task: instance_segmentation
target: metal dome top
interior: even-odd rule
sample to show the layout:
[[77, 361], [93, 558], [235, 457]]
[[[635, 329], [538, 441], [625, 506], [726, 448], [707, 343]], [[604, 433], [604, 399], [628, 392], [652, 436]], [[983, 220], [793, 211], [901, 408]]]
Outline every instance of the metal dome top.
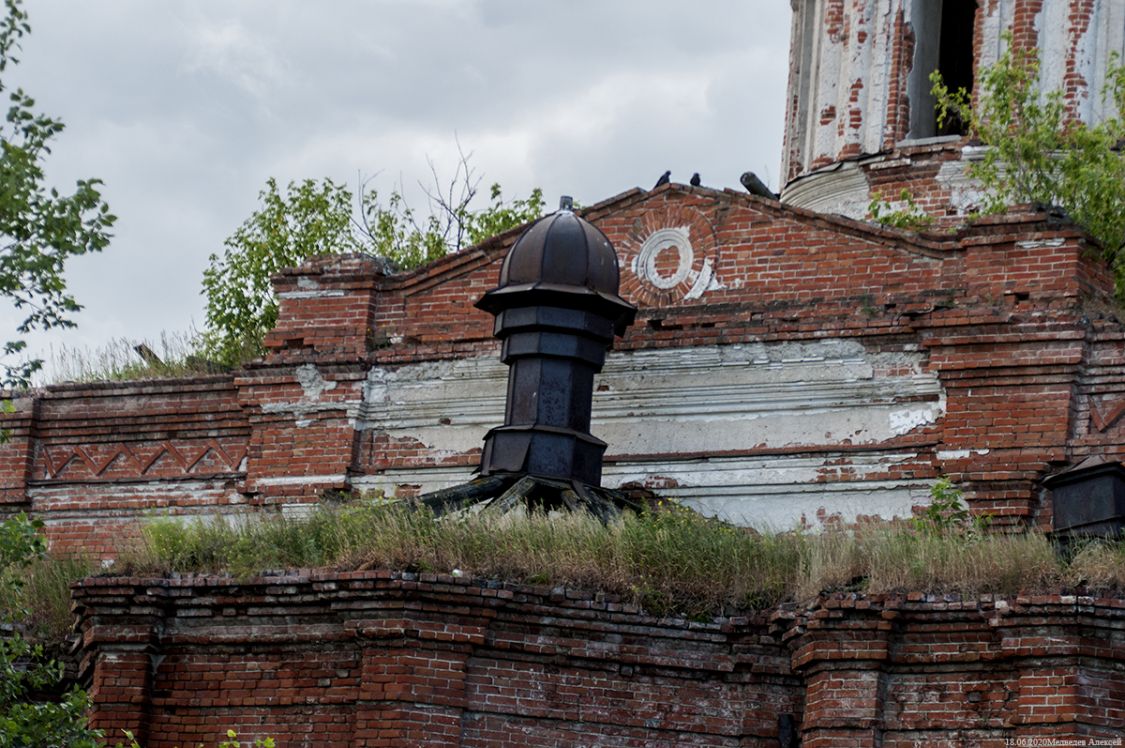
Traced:
[[619, 287], [619, 272], [616, 254], [608, 238], [595, 226], [565, 207], [535, 222], [517, 240], [502, 265], [499, 281], [499, 287], [543, 284], [584, 288], [604, 294], [616, 295]]

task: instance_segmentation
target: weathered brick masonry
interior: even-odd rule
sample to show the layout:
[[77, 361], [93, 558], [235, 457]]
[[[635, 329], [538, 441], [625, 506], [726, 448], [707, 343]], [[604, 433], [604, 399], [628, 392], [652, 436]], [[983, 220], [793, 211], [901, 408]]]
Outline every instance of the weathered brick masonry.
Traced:
[[701, 623], [654, 618], [604, 597], [559, 589], [478, 585], [464, 578], [372, 572], [305, 573], [235, 582], [228, 578], [87, 580], [75, 589], [97, 727], [138, 731], [152, 748], [204, 742], [229, 725], [243, 735], [274, 735], [283, 747], [428, 745], [777, 746], [782, 721], [787, 715], [806, 746], [1003, 746], [1005, 737], [1082, 738], [1120, 736], [1125, 728], [1125, 602], [1072, 596], [961, 601], [914, 597], [829, 597], [809, 607]]
[[[942, 223], [955, 224], [981, 206], [982, 191], [966, 175], [966, 166], [982, 157], [983, 149], [970, 138], [940, 129], [936, 119], [929, 75], [938, 69], [953, 90], [963, 86], [971, 91], [981, 69], [996, 63], [1007, 48], [1006, 34], [1017, 50], [1034, 52], [1039, 64], [1040, 90], [1061, 92], [1069, 117], [1093, 125], [1113, 111], [1102, 95], [1112, 54], [1125, 53], [1125, 6], [1118, 0], [982, 0], [794, 0], [784, 154], [782, 201], [795, 205], [863, 219], [875, 195], [901, 209], [908, 206], [899, 196], [906, 189], [915, 205]], [[958, 76], [957, 54], [963, 56], [964, 78]]]
[[[585, 213], [611, 237], [620, 254], [623, 295], [640, 306], [640, 318], [608, 361], [595, 398], [594, 433], [609, 442], [605, 484], [640, 483], [737, 522], [780, 525], [868, 515], [904, 515], [923, 502], [934, 477], [946, 473], [963, 485], [975, 507], [1006, 521], [1049, 522], [1041, 479], [1094, 453], [1117, 459], [1125, 450], [1125, 330], [1110, 303], [1112, 280], [1079, 231], [1039, 213], [986, 219], [956, 233], [908, 234], [825, 216], [742, 194], [673, 185], [652, 192], [630, 191]], [[406, 276], [388, 276], [364, 258], [323, 258], [276, 278], [281, 314], [265, 358], [224, 377], [50, 387], [16, 401], [16, 411], [3, 419], [11, 437], [0, 449], [0, 512], [28, 511], [45, 519], [54, 548], [112, 557], [136, 521], [153, 512], [185, 514], [300, 508], [330, 490], [379, 490], [400, 494], [452, 485], [470, 476], [486, 429], [501, 422], [505, 382], [487, 315], [471, 306], [492, 285], [515, 234], [508, 234]]]
[[[1048, 214], [1019, 211], [957, 227], [979, 197], [964, 168], [981, 151], [959, 135], [940, 135], [928, 97], [928, 72], [943, 61], [942, 36], [973, 41], [952, 47], [974, 69], [998, 59], [1006, 30], [1018, 48], [1038, 48], [1045, 87], [1063, 89], [1071, 116], [1092, 124], [1109, 113], [1097, 99], [1111, 52], [1125, 50], [1125, 5], [1118, 0], [946, 0], [795, 0], [782, 201], [679, 185], [627, 192], [582, 211], [614, 242], [622, 269], [621, 295], [639, 307], [638, 318], [597, 379], [592, 432], [609, 443], [603, 484], [640, 484], [737, 523], [777, 526], [909, 514], [940, 474], [958, 481], [975, 510], [991, 512], [999, 527], [1051, 524], [1046, 478], [1093, 455], [1120, 461], [1125, 451], [1125, 330], [1112, 299], [1113, 278], [1082, 232]], [[959, 602], [925, 598], [826, 598], [811, 607], [703, 623], [656, 619], [597, 595], [374, 572], [281, 575], [236, 583], [227, 578], [87, 580], [74, 589], [97, 727], [135, 730], [154, 748], [212, 740], [221, 729], [280, 737], [282, 746], [496, 745], [731, 746], [778, 745], [789, 716], [805, 747], [1005, 745], [1005, 739], [1117, 737], [1125, 730], [1125, 602], [1072, 596]], [[471, 305], [495, 284], [515, 231], [406, 275], [386, 275], [380, 262], [359, 257], [323, 257], [274, 278], [281, 309], [264, 357], [228, 375], [180, 380], [49, 387], [18, 399], [0, 422], [10, 437], [0, 448], [0, 518], [22, 510], [45, 519], [53, 549], [113, 559], [145, 516], [304, 511], [330, 490], [410, 495], [459, 483], [471, 476], [486, 430], [503, 422], [505, 383], [489, 316]], [[884, 229], [829, 213], [863, 218], [875, 192], [893, 200], [904, 187], [943, 230], [920, 235]]]
[[[624, 193], [583, 212], [613, 240], [622, 265], [622, 293], [641, 314], [598, 379], [592, 431], [609, 444], [604, 484], [641, 484], [735, 522], [773, 526], [906, 514], [926, 500], [934, 476], [948, 474], [965, 487], [975, 508], [995, 514], [1001, 524], [1050, 522], [1042, 479], [1096, 453], [1115, 460], [1125, 451], [1125, 328], [1116, 317], [1110, 274], [1080, 232], [1043, 214], [1012, 214], [957, 228], [977, 195], [963, 168], [980, 150], [956, 134], [939, 138], [927, 87], [930, 70], [971, 78], [1003, 53], [1007, 31], [1016, 47], [1037, 50], [1043, 87], [1061, 89], [1072, 117], [1092, 124], [1112, 113], [1098, 96], [1113, 53], [1125, 50], [1125, 5], [1117, 0], [949, 0], [795, 0], [782, 202], [681, 185]], [[469, 477], [487, 430], [502, 422], [505, 377], [487, 315], [471, 305], [495, 283], [513, 232], [409, 274], [385, 276], [379, 263], [361, 258], [322, 258], [275, 278], [281, 316], [267, 339], [268, 356], [227, 376], [175, 381], [52, 387], [20, 399], [2, 424], [12, 437], [0, 447], [0, 516], [23, 510], [45, 518], [54, 547], [112, 557], [139, 517], [154, 511], [178, 514], [301, 509], [328, 491], [378, 491], [403, 495], [449, 486]], [[945, 227], [939, 232], [913, 236], [826, 214], [864, 215], [873, 192], [893, 196], [904, 186]]]

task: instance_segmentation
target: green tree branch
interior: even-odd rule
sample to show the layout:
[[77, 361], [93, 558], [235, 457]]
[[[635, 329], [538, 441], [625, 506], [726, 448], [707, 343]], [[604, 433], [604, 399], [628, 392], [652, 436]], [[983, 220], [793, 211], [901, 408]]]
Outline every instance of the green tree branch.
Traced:
[[479, 210], [470, 208], [479, 183], [464, 153], [452, 181], [443, 185], [432, 166], [435, 188], [426, 191], [430, 211], [420, 216], [406, 201], [400, 188], [393, 189], [386, 199], [361, 182], [357, 217], [353, 216], [354, 196], [347, 188], [328, 179], [290, 183], [283, 194], [272, 177], [260, 195], [260, 207], [226, 240], [223, 255], [213, 254], [204, 275], [203, 293], [206, 297], [206, 327], [203, 338], [204, 355], [229, 367], [262, 354], [262, 340], [277, 320], [277, 303], [270, 284], [270, 276], [315, 256], [345, 253], [361, 253], [382, 257], [398, 270], [412, 269], [490, 237], [539, 217], [544, 206], [541, 190], [534, 188], [527, 198], [505, 201], [499, 184], [491, 185], [489, 203]]
[[1006, 51], [995, 64], [979, 72], [980, 85], [975, 98], [964, 90], [949, 90], [938, 71], [930, 75], [940, 122], [957, 117], [968, 124], [970, 134], [987, 147], [981, 160], [970, 165], [969, 174], [980, 182], [985, 191], [984, 211], [999, 212], [1013, 204], [1035, 203], [1060, 207], [1098, 242], [1115, 270], [1119, 297], [1125, 298], [1125, 84], [1125, 69], [1117, 56], [1111, 57], [1102, 98], [1116, 113], [1091, 126], [1072, 116], [1061, 91], [1043, 92], [1039, 86], [1039, 66], [1033, 49], [1013, 49], [1009, 34]]
[[[16, 335], [0, 346], [0, 386], [27, 386], [31, 375], [43, 365], [41, 360], [20, 358], [27, 345], [22, 336], [36, 329], [74, 326], [70, 315], [82, 308], [68, 291], [63, 273], [68, 258], [106, 248], [115, 219], [99, 192], [100, 179], [77, 180], [74, 192], [68, 196], [45, 186], [44, 159], [50, 151], [50, 141], [65, 129], [61, 121], [36, 112], [34, 100], [20, 88], [13, 91], [0, 76], [0, 93], [8, 91], [9, 107], [0, 128], [0, 293], [25, 315], [15, 330]], [[0, 22], [0, 74], [7, 74], [9, 65], [16, 64], [21, 39], [30, 32], [26, 13], [21, 7], [21, 0], [5, 0], [6, 15]]]

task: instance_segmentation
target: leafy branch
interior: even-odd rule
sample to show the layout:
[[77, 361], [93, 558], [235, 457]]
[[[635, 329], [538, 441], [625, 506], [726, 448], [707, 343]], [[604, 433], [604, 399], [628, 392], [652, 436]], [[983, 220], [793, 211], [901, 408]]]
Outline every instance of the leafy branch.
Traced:
[[275, 179], [270, 178], [259, 196], [260, 206], [225, 242], [223, 254], [212, 254], [203, 278], [203, 293], [206, 297], [206, 329], [201, 340], [204, 356], [230, 367], [262, 353], [262, 340], [277, 320], [277, 300], [273, 297], [270, 276], [318, 255], [360, 253], [382, 257], [395, 269], [412, 269], [541, 216], [544, 204], [541, 191], [535, 188], [527, 198], [505, 201], [498, 183], [490, 187], [490, 202], [480, 210], [470, 207], [478, 192], [480, 179], [471, 165], [471, 154], [461, 153], [452, 181], [443, 183], [431, 161], [432, 187], [420, 185], [428, 199], [428, 212], [418, 213], [408, 204], [400, 184], [385, 199], [369, 185], [372, 180], [360, 181], [358, 202], [348, 188], [329, 179], [291, 182], [283, 193]]
[[[0, 346], [0, 386], [26, 386], [32, 374], [43, 366], [40, 359], [18, 359], [27, 346], [22, 336], [34, 330], [75, 326], [70, 315], [82, 308], [68, 291], [63, 273], [69, 257], [100, 251], [108, 245], [110, 228], [116, 220], [101, 197], [98, 179], [77, 180], [74, 192], [68, 196], [45, 186], [44, 158], [50, 153], [50, 142], [65, 129], [62, 121], [36, 112], [34, 99], [20, 88], [10, 92], [8, 85], [0, 78], [0, 93], [8, 91], [9, 107], [0, 126], [0, 294], [25, 314], [13, 337]], [[23, 37], [31, 31], [20, 0], [5, 0], [6, 15], [0, 21], [0, 73], [6, 73], [9, 65], [18, 63], [16, 55]]]
[[956, 117], [967, 124], [971, 135], [987, 146], [981, 160], [969, 166], [969, 174], [980, 182], [985, 192], [984, 211], [999, 212], [1013, 204], [1032, 203], [1060, 207], [1095, 239], [1115, 270], [1119, 297], [1125, 298], [1125, 83], [1125, 68], [1117, 55], [1111, 56], [1102, 98], [1114, 114], [1093, 125], [1082, 122], [1069, 110], [1062, 91], [1042, 92], [1039, 86], [1039, 64], [1033, 49], [1013, 49], [1010, 34], [1006, 37], [1007, 49], [995, 64], [981, 71], [979, 89], [975, 96], [963, 89], [950, 90], [938, 72], [930, 75], [940, 123]]
[[899, 201], [895, 203], [885, 200], [881, 192], [875, 192], [868, 207], [868, 215], [871, 220], [881, 225], [900, 229], [917, 231], [930, 227], [934, 222], [934, 217], [928, 214], [914, 201], [913, 196], [909, 190], [904, 188], [899, 195]]

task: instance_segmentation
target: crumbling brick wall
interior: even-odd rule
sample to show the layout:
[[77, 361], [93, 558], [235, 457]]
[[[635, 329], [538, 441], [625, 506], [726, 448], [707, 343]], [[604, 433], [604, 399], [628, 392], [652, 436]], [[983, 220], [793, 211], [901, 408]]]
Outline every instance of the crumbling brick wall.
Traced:
[[206, 741], [220, 730], [235, 728], [243, 737], [273, 735], [284, 746], [539, 746], [572, 745], [657, 746], [774, 746], [789, 722], [804, 746], [1005, 745], [1010, 738], [1077, 739], [1119, 736], [1125, 726], [1125, 606], [1121, 600], [1067, 596], [966, 600], [925, 597], [829, 596], [810, 606], [704, 622], [654, 618], [608, 597], [558, 588], [479, 585], [461, 577], [364, 572], [302, 573], [237, 582], [227, 579], [88, 579], [74, 589], [97, 728], [134, 730], [156, 748]]
[[782, 200], [794, 205], [856, 218], [866, 217], [872, 199], [887, 201], [892, 209], [910, 207], [899, 197], [905, 189], [918, 209], [937, 219], [939, 225], [953, 226], [982, 205], [980, 187], [967, 177], [966, 166], [982, 155], [970, 137], [944, 136], [937, 130], [929, 74], [938, 67], [941, 34], [954, 34], [958, 45], [971, 55], [971, 65], [979, 87], [981, 69], [995, 63], [1006, 47], [1006, 34], [1017, 49], [1034, 51], [1040, 65], [1039, 84], [1044, 91], [1061, 91], [1070, 117], [1092, 124], [1113, 113], [1101, 97], [1112, 55], [1125, 51], [1125, 8], [1115, 0], [979, 0], [971, 28], [943, 29], [942, 4], [928, 0], [858, 0], [846, 2], [794, 2], [784, 153]]
[[[1117, 460], [1125, 450], [1125, 381], [1120, 374], [1125, 327], [1118, 321], [1110, 274], [1076, 228], [1042, 214], [1015, 214], [983, 220], [956, 233], [909, 234], [818, 214], [742, 194], [672, 185], [651, 192], [631, 191], [586, 211], [614, 242], [621, 263], [622, 295], [639, 306], [638, 320], [612, 352], [594, 398], [594, 433], [609, 442], [604, 483], [644, 485], [732, 521], [778, 526], [871, 516], [902, 516], [926, 501], [933, 479], [947, 474], [963, 487], [975, 508], [996, 514], [998, 525], [1050, 522], [1042, 478], [1095, 453]], [[502, 421], [505, 381], [488, 315], [471, 306], [495, 281], [514, 232], [406, 275], [386, 275], [378, 263], [365, 258], [322, 258], [276, 277], [282, 310], [265, 358], [226, 375], [179, 380], [55, 386], [19, 398], [2, 422], [10, 437], [0, 448], [0, 513], [27, 511], [44, 519], [55, 549], [112, 558], [139, 521], [155, 512], [185, 515], [299, 509], [330, 491], [376, 491], [404, 495], [455, 484], [471, 476], [485, 431]]]

